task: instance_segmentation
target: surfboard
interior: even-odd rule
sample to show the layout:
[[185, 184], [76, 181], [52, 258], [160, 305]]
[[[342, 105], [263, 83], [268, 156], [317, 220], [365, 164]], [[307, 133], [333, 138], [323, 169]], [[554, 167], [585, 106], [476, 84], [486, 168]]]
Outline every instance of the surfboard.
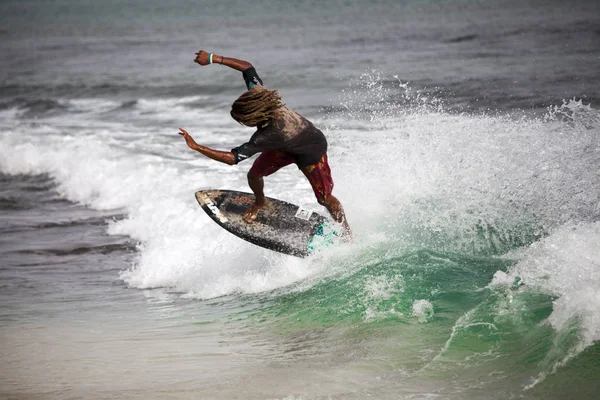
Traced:
[[255, 198], [253, 194], [230, 190], [223, 190], [211, 189], [199, 191], [195, 193], [197, 201], [210, 218], [223, 228], [238, 237], [256, 245], [278, 252], [299, 257], [305, 257], [317, 250], [333, 243], [338, 234], [331, 226], [328, 219], [317, 213], [284, 201], [267, 197], [267, 203], [260, 211], [255, 221], [248, 223], [243, 220], [243, 214], [254, 202]]

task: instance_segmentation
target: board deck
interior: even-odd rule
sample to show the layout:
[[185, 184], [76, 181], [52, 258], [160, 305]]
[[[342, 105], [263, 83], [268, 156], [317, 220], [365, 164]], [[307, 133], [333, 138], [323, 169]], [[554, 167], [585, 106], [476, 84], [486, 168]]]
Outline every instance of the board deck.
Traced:
[[254, 202], [255, 198], [253, 194], [229, 190], [211, 190], [199, 191], [195, 193], [196, 198], [203, 210], [219, 225], [233, 234], [253, 244], [272, 250], [286, 254], [302, 257], [309, 255], [319, 243], [330, 242], [323, 237], [330, 231], [326, 218], [316, 213], [293, 204], [273, 198], [267, 198], [267, 203], [260, 211], [255, 221], [247, 224], [243, 219], [243, 214]]

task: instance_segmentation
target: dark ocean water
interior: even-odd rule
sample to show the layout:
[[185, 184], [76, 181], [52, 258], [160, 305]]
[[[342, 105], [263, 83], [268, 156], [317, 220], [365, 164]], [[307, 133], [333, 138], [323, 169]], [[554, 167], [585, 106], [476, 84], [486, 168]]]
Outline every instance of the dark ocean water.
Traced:
[[[0, 235], [0, 398], [33, 398], [412, 399], [591, 399], [598, 398], [600, 335], [600, 4], [596, 1], [299, 1], [292, 3], [272, 1], [5, 1], [0, 4]], [[358, 241], [302, 260], [254, 247], [217, 228], [196, 205], [193, 192], [210, 187], [248, 191], [245, 174], [251, 163], [228, 168], [188, 151], [176, 130], [184, 126], [200, 143], [226, 150], [245, 142], [251, 133], [229, 118], [230, 103], [245, 89], [240, 73], [215, 64], [202, 69], [191, 61], [199, 48], [253, 62], [268, 88], [279, 89], [287, 105], [313, 120], [327, 134], [336, 196], [342, 200]], [[289, 167], [268, 178], [265, 193], [322, 213], [303, 177]]]

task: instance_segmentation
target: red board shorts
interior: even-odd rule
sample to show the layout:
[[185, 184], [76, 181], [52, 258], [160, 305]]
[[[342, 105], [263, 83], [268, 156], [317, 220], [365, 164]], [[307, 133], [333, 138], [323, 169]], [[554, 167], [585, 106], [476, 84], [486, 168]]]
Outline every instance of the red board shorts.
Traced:
[[[331, 194], [334, 186], [329, 165], [326, 152], [317, 163], [302, 168], [302, 171], [310, 183], [317, 198], [320, 203], [324, 202]], [[281, 168], [296, 162], [295, 158], [290, 154], [282, 150], [275, 150], [261, 153], [254, 163], [249, 173], [256, 177], [264, 177], [272, 174]]]

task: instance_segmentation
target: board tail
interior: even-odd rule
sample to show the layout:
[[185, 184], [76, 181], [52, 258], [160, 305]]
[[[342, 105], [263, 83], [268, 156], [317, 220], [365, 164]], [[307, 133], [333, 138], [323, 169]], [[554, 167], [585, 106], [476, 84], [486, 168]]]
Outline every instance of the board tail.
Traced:
[[331, 226], [327, 221], [318, 226], [314, 233], [311, 237], [308, 243], [308, 250], [309, 254], [312, 254], [340, 242], [341, 234]]

